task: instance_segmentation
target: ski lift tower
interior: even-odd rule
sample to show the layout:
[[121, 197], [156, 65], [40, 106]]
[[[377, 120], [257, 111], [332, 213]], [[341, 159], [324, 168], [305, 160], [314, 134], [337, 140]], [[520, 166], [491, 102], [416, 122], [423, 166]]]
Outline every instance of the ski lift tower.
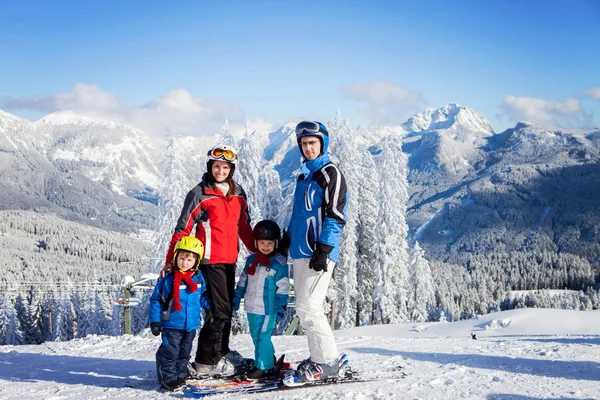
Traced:
[[124, 334], [131, 334], [131, 312], [130, 307], [137, 306], [141, 300], [136, 297], [132, 297], [134, 290], [153, 290], [155, 282], [158, 278], [158, 274], [154, 273], [148, 273], [141, 276], [139, 280], [136, 281], [132, 276], [125, 276], [121, 289], [123, 297], [118, 300], [117, 305], [124, 307]]

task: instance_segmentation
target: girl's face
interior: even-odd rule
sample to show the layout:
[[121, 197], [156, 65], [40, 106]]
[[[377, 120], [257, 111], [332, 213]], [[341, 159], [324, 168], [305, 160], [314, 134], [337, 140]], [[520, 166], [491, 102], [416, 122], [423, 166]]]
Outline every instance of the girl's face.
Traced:
[[211, 172], [216, 182], [220, 183], [226, 180], [231, 170], [231, 166], [228, 162], [224, 161], [217, 160], [212, 163], [212, 170]]
[[259, 251], [263, 254], [267, 255], [271, 253], [275, 250], [275, 240], [257, 240], [257, 246]]
[[177, 257], [177, 266], [180, 271], [186, 272], [193, 268], [196, 264], [197, 258], [198, 256], [194, 253], [189, 252], [184, 250], [179, 250]]

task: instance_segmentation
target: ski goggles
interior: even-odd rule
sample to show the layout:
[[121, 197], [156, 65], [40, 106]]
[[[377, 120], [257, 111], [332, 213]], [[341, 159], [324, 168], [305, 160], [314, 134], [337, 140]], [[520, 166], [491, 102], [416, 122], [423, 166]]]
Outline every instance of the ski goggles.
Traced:
[[321, 133], [328, 136], [328, 132], [318, 123], [313, 121], [302, 121], [296, 126], [295, 131], [296, 135], [298, 136], [306, 134], [312, 134], [317, 135], [315, 134]]
[[228, 161], [233, 161], [236, 159], [236, 155], [232, 150], [226, 149], [216, 148], [211, 151], [210, 155], [216, 159], [224, 159]]

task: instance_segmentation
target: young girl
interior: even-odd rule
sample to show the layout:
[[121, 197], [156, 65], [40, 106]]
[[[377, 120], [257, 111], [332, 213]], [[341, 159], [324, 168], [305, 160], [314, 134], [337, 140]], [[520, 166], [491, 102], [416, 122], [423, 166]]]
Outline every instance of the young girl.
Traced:
[[158, 280], [150, 300], [149, 319], [152, 333], [156, 336], [162, 333], [162, 342], [156, 354], [157, 376], [160, 384], [164, 389], [172, 391], [183, 385], [188, 372], [187, 366], [189, 361], [196, 330], [200, 325], [201, 319], [201, 310], [211, 306], [205, 294], [205, 281], [202, 274], [198, 269], [204, 253], [204, 247], [201, 241], [194, 237], [186, 236], [177, 241], [174, 251], [174, 264], [173, 272]]
[[250, 332], [255, 348], [255, 366], [245, 374], [249, 380], [261, 379], [274, 375], [274, 356], [275, 350], [271, 338], [271, 333], [276, 324], [284, 317], [287, 308], [289, 289], [288, 266], [285, 258], [277, 253], [280, 236], [280, 227], [272, 220], [263, 220], [254, 227], [253, 234], [255, 246], [258, 250], [247, 258], [245, 266], [240, 276], [234, 297], [233, 307], [236, 312], [239, 308], [241, 299], [244, 298], [244, 308], [247, 313]]
[[218, 145], [209, 150], [207, 157], [207, 170], [200, 183], [191, 190], [187, 195], [171, 241], [163, 272], [170, 268], [173, 246], [183, 236], [190, 235], [195, 224], [195, 236], [205, 244], [205, 255], [200, 267], [207, 284], [207, 293], [212, 305], [207, 318], [200, 332], [195, 360], [195, 367], [198, 375], [232, 375], [235, 369], [232, 360], [242, 358], [238, 353], [229, 349], [232, 313], [232, 303], [235, 286], [235, 269], [239, 250], [238, 236], [252, 253], [255, 250], [252, 237], [252, 232], [245, 191], [232, 179], [238, 160], [237, 152], [229, 145]]

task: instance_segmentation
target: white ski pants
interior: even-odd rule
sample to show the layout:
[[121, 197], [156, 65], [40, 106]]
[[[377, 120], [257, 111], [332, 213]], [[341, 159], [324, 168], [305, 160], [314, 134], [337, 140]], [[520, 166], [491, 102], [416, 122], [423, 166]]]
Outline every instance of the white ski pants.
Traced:
[[301, 325], [308, 339], [308, 343], [311, 361], [318, 363], [331, 363], [339, 358], [337, 348], [331, 327], [324, 312], [324, 301], [335, 264], [333, 260], [328, 260], [327, 272], [313, 270], [309, 268], [310, 258], [303, 258], [293, 260], [295, 302], [296, 312], [300, 320]]

